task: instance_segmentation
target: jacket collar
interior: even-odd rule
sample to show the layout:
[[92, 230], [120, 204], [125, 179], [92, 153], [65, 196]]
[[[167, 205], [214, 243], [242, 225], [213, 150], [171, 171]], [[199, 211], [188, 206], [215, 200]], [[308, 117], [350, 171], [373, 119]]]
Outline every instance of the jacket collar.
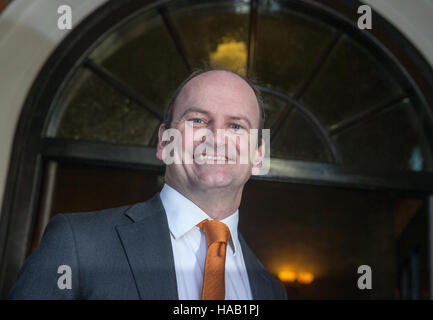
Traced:
[[[175, 239], [177, 239], [183, 236], [192, 229], [199, 223], [204, 220], [213, 220], [204, 211], [193, 202], [187, 198], [177, 190], [167, 184], [165, 184], [160, 193], [160, 197], [167, 216], [170, 231]], [[230, 238], [228, 242], [234, 256], [239, 250], [238, 232], [237, 230], [238, 224], [239, 210], [237, 210], [232, 214], [221, 221], [230, 229]]]
[[273, 288], [272, 283], [272, 277], [258, 259], [252, 251], [248, 246], [241, 233], [238, 233], [240, 243], [242, 248], [243, 256], [248, 275], [252, 296], [254, 300], [269, 300], [276, 299]]
[[140, 299], [159, 300], [178, 300], [178, 294], [173, 253], [166, 215], [158, 193], [146, 202], [139, 203], [132, 206], [124, 213], [133, 221], [130, 223], [116, 226], [117, 231], [136, 283], [137, 289]]
[[[135, 204], [124, 213], [133, 223], [118, 225], [116, 229], [125, 252], [135, 280], [140, 299], [159, 300], [178, 300], [178, 294], [174, 260], [167, 218], [158, 192], [148, 201]], [[274, 299], [271, 277], [248, 246], [242, 235], [238, 233], [239, 240], [242, 250], [253, 299], [257, 300]]]

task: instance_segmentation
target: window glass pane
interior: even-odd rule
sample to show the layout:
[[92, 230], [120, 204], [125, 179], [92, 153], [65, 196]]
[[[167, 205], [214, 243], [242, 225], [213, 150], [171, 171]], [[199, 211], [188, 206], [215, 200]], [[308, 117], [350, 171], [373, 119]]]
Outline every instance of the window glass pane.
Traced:
[[141, 145], [145, 146], [148, 145], [153, 134], [157, 128], [159, 121], [144, 109], [138, 106], [117, 92], [89, 71], [85, 70], [81, 70], [75, 77], [72, 82], [70, 90], [62, 102], [64, 111], [59, 120], [60, 125], [57, 130], [53, 130], [56, 137], [99, 141], [123, 144]]
[[322, 70], [314, 80], [302, 99], [303, 104], [307, 107], [325, 124], [330, 126], [364, 111], [374, 107], [383, 105], [403, 94], [393, 79], [374, 57], [365, 49], [346, 36], [343, 36], [327, 60]]
[[237, 1], [215, 1], [211, 2], [207, 1], [182, 1], [176, 2], [169, 6], [170, 15], [183, 40], [191, 65], [195, 67], [203, 67], [203, 62], [216, 67], [223, 67], [237, 72], [245, 76], [247, 57], [249, 8], [249, 4]]
[[263, 99], [265, 114], [265, 128], [270, 128], [272, 133], [273, 126], [278, 118], [281, 112], [284, 110], [288, 103], [271, 95], [267, 94], [263, 94]]
[[[327, 58], [322, 59], [340, 31], [311, 15], [301, 14], [277, 1], [259, 2], [253, 74], [262, 86], [288, 96], [293, 95], [306, 83], [307, 89], [298, 103], [310, 111], [323, 126], [331, 128], [405, 95], [391, 74], [365, 44], [343, 34]], [[184, 58], [194, 67], [202, 67], [204, 61], [214, 66], [227, 68], [245, 74], [249, 33], [250, 3], [243, 1], [182, 1], [168, 1], [165, 10], [151, 9], [141, 12], [130, 21], [121, 24], [101, 41], [89, 57], [93, 62], [151, 104], [162, 114], [173, 92], [190, 71]], [[152, 114], [131, 102], [128, 98], [99, 78], [92, 70], [79, 73], [68, 86], [66, 96], [61, 98], [47, 135], [128, 144], [155, 146], [158, 121]], [[374, 126], [375, 120], [344, 129], [335, 136], [336, 152], [342, 154], [343, 164], [391, 169], [429, 170], [432, 166], [429, 144], [424, 135], [418, 116], [411, 105], [404, 109], [409, 116], [389, 112]], [[310, 161], [334, 162], [329, 142], [324, 139], [318, 127], [295, 109], [278, 130], [280, 118], [286, 108], [286, 101], [265, 92], [264, 103], [266, 116], [265, 127], [271, 129], [271, 157]], [[316, 65], [323, 59], [323, 65], [316, 71]]]
[[372, 119], [358, 124], [339, 133], [335, 138], [343, 159], [344, 164], [351, 165], [363, 168], [383, 168], [400, 170], [409, 169], [414, 171], [431, 170], [431, 158], [426, 140], [420, 124], [412, 105], [408, 99], [386, 112], [383, 112]]
[[254, 73], [259, 80], [291, 96], [298, 90], [310, 75], [316, 64], [325, 50], [329, 45], [334, 35], [334, 30], [318, 21], [284, 9], [280, 10], [274, 8], [275, 2], [270, 5], [269, 2], [262, 2], [259, 8], [259, 13], [257, 25], [257, 39], [254, 68]]
[[333, 160], [329, 152], [327, 146], [321, 137], [318, 131], [311, 122], [306, 119], [300, 112], [292, 107], [292, 109], [288, 118], [271, 142], [271, 157], [284, 158], [294, 160], [321, 161], [328, 162]]
[[182, 80], [188, 75], [188, 71], [160, 15], [155, 10], [141, 15], [129, 23], [117, 30], [106, 39], [90, 57], [97, 63], [101, 65], [155, 105], [163, 110], [168, 104], [171, 95]]

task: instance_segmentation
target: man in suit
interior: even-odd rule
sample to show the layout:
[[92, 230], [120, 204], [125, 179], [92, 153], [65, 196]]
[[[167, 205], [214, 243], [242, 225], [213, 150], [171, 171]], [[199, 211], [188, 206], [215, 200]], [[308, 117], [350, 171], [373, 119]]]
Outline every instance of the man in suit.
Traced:
[[[249, 134], [252, 129], [263, 129], [264, 113], [260, 93], [252, 83], [238, 75], [224, 70], [196, 71], [179, 86], [167, 110], [164, 123], [160, 126], [157, 157], [166, 163], [171, 153], [166, 151], [171, 142], [163, 134], [176, 129], [182, 139], [175, 152], [181, 155], [181, 163], [166, 164], [165, 185], [161, 191], [146, 202], [88, 213], [58, 214], [49, 223], [39, 246], [27, 259], [9, 296], [12, 299], [288, 299], [284, 288], [263, 266], [255, 256], [237, 229], [240, 204], [243, 188], [251, 175], [259, 172], [264, 153], [264, 145], [260, 136], [255, 138]], [[240, 137], [257, 140], [251, 161], [240, 163]], [[222, 128], [226, 134], [223, 144], [204, 135], [193, 141], [193, 149], [186, 148], [186, 142], [200, 132], [212, 133], [215, 137]], [[204, 151], [196, 152], [201, 143]], [[232, 150], [231, 155], [226, 153], [226, 148]], [[189, 156], [193, 162], [184, 161]], [[219, 159], [224, 163], [215, 163]]]

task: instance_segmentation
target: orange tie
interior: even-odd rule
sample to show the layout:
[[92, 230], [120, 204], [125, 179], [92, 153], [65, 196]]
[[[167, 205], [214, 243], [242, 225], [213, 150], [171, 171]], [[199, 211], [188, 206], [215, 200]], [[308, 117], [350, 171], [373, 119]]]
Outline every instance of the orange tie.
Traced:
[[227, 241], [230, 235], [230, 232], [227, 226], [222, 222], [215, 220], [205, 220], [196, 225], [205, 230], [208, 247], [205, 264], [201, 300], [225, 300], [225, 266]]

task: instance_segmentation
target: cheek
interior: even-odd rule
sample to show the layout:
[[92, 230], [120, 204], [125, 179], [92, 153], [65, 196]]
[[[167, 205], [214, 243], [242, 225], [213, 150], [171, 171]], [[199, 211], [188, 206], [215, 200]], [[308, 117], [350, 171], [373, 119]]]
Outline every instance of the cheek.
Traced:
[[189, 144], [193, 142], [194, 129], [186, 124], [181, 127], [177, 129], [180, 131], [182, 139], [182, 150], [184, 151], [188, 149]]
[[[250, 142], [249, 135], [247, 134], [243, 134], [239, 135], [232, 135], [229, 140], [228, 144], [230, 145], [231, 149], [235, 149], [237, 155], [241, 161], [241, 164], [245, 164], [249, 162], [249, 154]], [[230, 149], [229, 147], [229, 151], [230, 153]]]
[[[186, 125], [184, 128], [180, 129], [181, 130], [182, 142], [182, 151], [184, 156], [184, 160], [188, 163], [186, 164], [192, 164], [194, 158], [194, 154], [196, 150], [197, 146], [201, 145], [204, 141], [206, 137], [201, 137], [201, 140], [200, 137], [200, 133], [196, 132], [200, 130], [199, 128], [195, 128], [191, 126]], [[194, 137], [196, 138], [194, 141]]]

